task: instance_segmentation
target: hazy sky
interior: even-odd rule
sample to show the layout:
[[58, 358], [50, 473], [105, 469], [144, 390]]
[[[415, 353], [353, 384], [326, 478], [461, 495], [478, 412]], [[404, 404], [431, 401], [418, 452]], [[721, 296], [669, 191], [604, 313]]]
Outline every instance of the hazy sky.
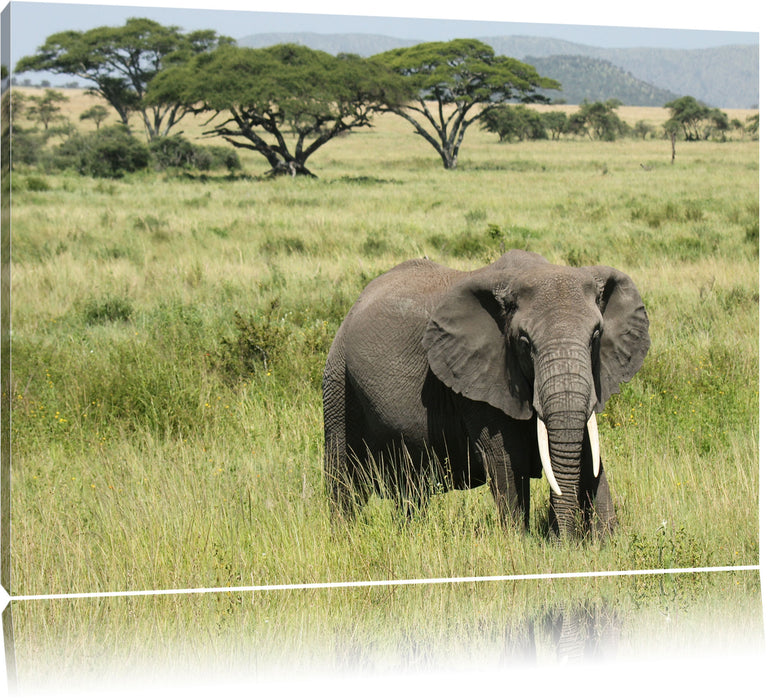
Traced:
[[[369, 9], [351, 0], [329, 0], [325, 3], [302, 0], [286, 0], [283, 7], [293, 11], [284, 13], [254, 11], [278, 7], [277, 3], [199, 0], [148, 2], [132, 6], [109, 2], [83, 4], [11, 2], [11, 63], [35, 51], [51, 33], [69, 29], [83, 30], [102, 25], [120, 25], [133, 16], [149, 17], [163, 24], [179, 26], [186, 31], [209, 28], [237, 39], [254, 33], [300, 31], [323, 33], [366, 32], [411, 39], [429, 40], [509, 34], [555, 37], [589, 45], [612, 47], [640, 46], [678, 48], [699, 48], [738, 43], [758, 43], [758, 21], [745, 11], [746, 0], [732, 19], [729, 6], [725, 16], [710, 9], [707, 3], [683, 2], [684, 12], [665, 0], [653, 0], [639, 5], [650, 10], [648, 15], [635, 16], [621, 5], [608, 2], [578, 3], [556, 0], [548, 10], [503, 7], [508, 3], [485, 0], [466, 4], [425, 0], [373, 3]], [[670, 12], [660, 13], [661, 4], [669, 6]], [[651, 28], [634, 26], [643, 21]], [[363, 11], [382, 16], [363, 16]], [[695, 15], [693, 7], [705, 9]], [[315, 14], [324, 7], [328, 14]], [[581, 14], [578, 5], [586, 5]]]

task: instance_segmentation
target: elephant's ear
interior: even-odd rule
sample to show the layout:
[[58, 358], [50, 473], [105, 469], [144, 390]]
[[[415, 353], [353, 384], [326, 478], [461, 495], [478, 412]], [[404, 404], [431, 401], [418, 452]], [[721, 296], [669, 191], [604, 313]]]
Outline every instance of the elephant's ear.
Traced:
[[432, 314], [427, 324], [422, 340], [431, 370], [445, 384], [455, 391], [473, 400], [485, 402], [501, 410], [511, 417], [523, 420], [531, 417], [531, 387], [512, 358], [514, 353], [509, 353], [505, 326], [508, 322], [512, 282], [524, 268], [547, 262], [540, 256], [520, 251], [510, 251], [493, 264], [474, 272], [450, 288]]
[[610, 395], [619, 391], [619, 384], [632, 378], [641, 366], [650, 346], [649, 321], [642, 299], [631, 278], [625, 274], [613, 268], [602, 266], [589, 268], [598, 282], [600, 291], [598, 303], [603, 319], [600, 346], [599, 402], [596, 409], [601, 410]]

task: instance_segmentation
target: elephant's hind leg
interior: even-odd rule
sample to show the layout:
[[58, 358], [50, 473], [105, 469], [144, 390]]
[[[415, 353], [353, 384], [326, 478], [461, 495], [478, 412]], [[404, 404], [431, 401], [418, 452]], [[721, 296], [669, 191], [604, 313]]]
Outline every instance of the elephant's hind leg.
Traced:
[[344, 360], [340, 351], [341, 344], [336, 337], [327, 361], [323, 378], [324, 445], [324, 481], [331, 505], [333, 519], [348, 519], [353, 516], [356, 506], [356, 495], [359, 489], [356, 465], [357, 461], [353, 453], [349, 424], [354, 410], [352, 391], [348, 387]]

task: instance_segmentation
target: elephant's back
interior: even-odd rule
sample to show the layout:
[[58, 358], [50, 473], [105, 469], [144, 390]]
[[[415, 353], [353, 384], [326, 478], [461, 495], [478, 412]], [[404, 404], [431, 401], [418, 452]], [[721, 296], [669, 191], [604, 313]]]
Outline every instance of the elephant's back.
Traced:
[[404, 262], [373, 279], [365, 288], [354, 304], [343, 323], [348, 328], [349, 344], [357, 341], [359, 337], [369, 338], [370, 342], [387, 343], [386, 333], [406, 339], [415, 334], [418, 342], [430, 315], [449, 286], [464, 273], [450, 269], [427, 259], [416, 259]]
[[360, 296], [358, 302], [365, 303], [376, 301], [390, 304], [391, 299], [405, 299], [415, 302], [423, 308], [434, 307], [439, 298], [450, 285], [467, 273], [451, 269], [428, 259], [423, 258], [410, 260], [402, 263], [373, 279], [366, 287]]
[[445, 290], [463, 274], [422, 258], [405, 262], [374, 279], [364, 290], [345, 319], [338, 333], [350, 382], [362, 400], [362, 404], [371, 416], [370, 423], [377, 433], [380, 425], [396, 429], [407, 438], [421, 440], [426, 436], [414, 433], [423, 425], [421, 391], [428, 369], [427, 358], [420, 342], [429, 317]]

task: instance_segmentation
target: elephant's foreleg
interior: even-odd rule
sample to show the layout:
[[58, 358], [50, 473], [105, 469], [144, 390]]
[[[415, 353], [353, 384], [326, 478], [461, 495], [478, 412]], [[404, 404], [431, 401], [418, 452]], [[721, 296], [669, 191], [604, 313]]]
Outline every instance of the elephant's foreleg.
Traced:
[[528, 422], [506, 420], [498, 410], [481, 403], [471, 403], [465, 417], [467, 430], [475, 445], [475, 452], [484, 469], [501, 521], [506, 525], [528, 528], [530, 513], [530, 469], [527, 463], [519, 463], [520, 458], [526, 460], [529, 453], [530, 438]]
[[491, 436], [480, 452], [488, 479], [489, 485], [502, 523], [508, 526], [521, 526], [527, 529], [529, 524], [530, 512], [530, 477], [520, 475], [513, 462], [513, 452], [508, 451], [502, 433], [498, 433]]
[[529, 501], [530, 491], [528, 478], [515, 477], [510, 465], [503, 462], [494, 461], [486, 464], [486, 470], [489, 476], [489, 485], [497, 507], [497, 511], [503, 524], [509, 526], [515, 526], [521, 523], [527, 529], [529, 520]]

